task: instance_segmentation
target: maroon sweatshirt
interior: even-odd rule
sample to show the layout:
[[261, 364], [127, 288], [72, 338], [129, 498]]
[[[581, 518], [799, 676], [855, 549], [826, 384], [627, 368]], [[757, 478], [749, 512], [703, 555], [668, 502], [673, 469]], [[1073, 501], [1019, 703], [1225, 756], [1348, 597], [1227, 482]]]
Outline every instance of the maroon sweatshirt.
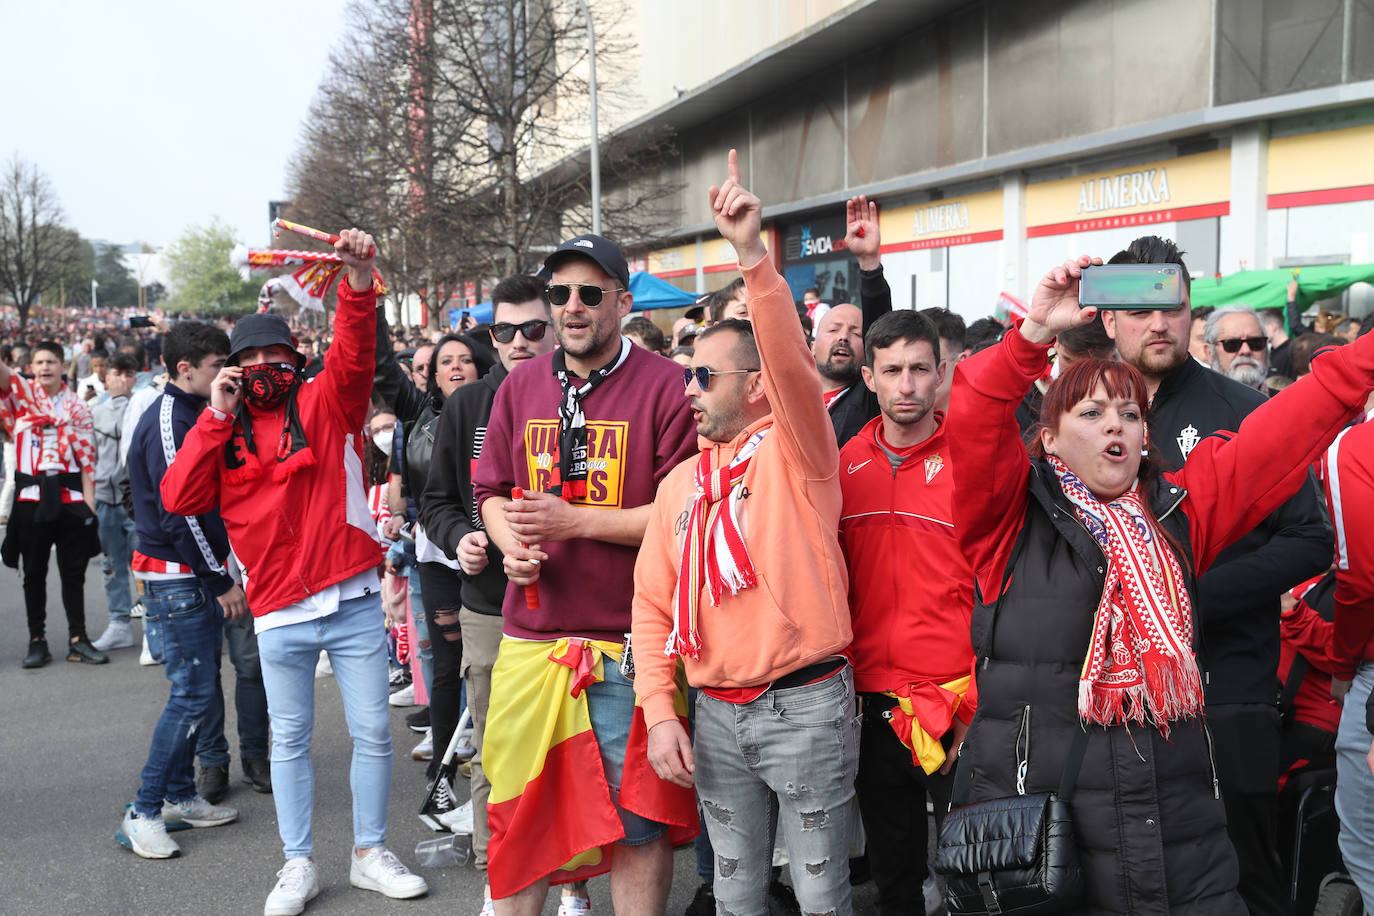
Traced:
[[[635, 508], [652, 502], [659, 482], [679, 463], [697, 452], [697, 442], [679, 364], [632, 345], [629, 357], [582, 401], [588, 429], [589, 457], [588, 494], [573, 504], [612, 509]], [[523, 588], [508, 584], [502, 609], [505, 635], [531, 640], [573, 636], [620, 641], [630, 629], [634, 566], [638, 549], [584, 538], [538, 545], [548, 556], [538, 582], [540, 609], [528, 609]], [[477, 506], [492, 496], [509, 497], [512, 487], [550, 492], [558, 467], [560, 385], [553, 369], [553, 353], [519, 364], [498, 389], [473, 481]]]

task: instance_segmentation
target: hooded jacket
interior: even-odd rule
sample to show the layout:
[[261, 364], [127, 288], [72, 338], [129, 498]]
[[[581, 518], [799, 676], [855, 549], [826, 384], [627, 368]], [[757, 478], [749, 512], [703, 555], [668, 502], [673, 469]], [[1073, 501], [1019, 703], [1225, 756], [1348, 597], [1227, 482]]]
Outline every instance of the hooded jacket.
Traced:
[[247, 599], [254, 617], [266, 615], [376, 566], [379, 546], [362, 475], [361, 438], [369, 407], [374, 357], [375, 288], [357, 293], [345, 279], [339, 282], [334, 341], [324, 358], [324, 371], [299, 385], [296, 401], [308, 448], [284, 463], [277, 461], [278, 444], [285, 422], [285, 408], [265, 412], [249, 408], [256, 453], [243, 455], [243, 467], [227, 470], [225, 454], [236, 420], [208, 407], [202, 411], [160, 484], [166, 511], [193, 516], [219, 508], [235, 552], [247, 575]]
[[[702, 645], [699, 659], [682, 658], [690, 685], [701, 687], [732, 688], [760, 686], [846, 649], [851, 639], [845, 563], [837, 541], [842, 498], [837, 477], [838, 449], [829, 433], [819, 376], [798, 324], [787, 285], [767, 258], [743, 270], [765, 385], [772, 411], [726, 443], [699, 440], [700, 448], [709, 453], [711, 471], [726, 467], [756, 432], [767, 430], [742, 478], [748, 497], [740, 500], [740, 528], [758, 578], [756, 587], [725, 595], [715, 608], [703, 581], [698, 622]], [[675, 717], [673, 705], [677, 660], [663, 653], [673, 626], [673, 608], [687, 520], [696, 494], [695, 473], [700, 458], [694, 455], [674, 468], [660, 486], [635, 569], [632, 642], [637, 649], [635, 686], [649, 727]]]
[[[480, 458], [497, 389], [509, 373], [499, 361], [489, 372], [477, 381], [458, 389], [446, 402], [438, 421], [427, 483], [420, 500], [420, 521], [431, 540], [448, 556], [454, 556], [459, 542], [468, 533], [485, 529], [474, 499], [472, 472]], [[500, 616], [507, 582], [503, 569], [503, 555], [495, 543], [488, 541], [488, 566], [476, 576], [462, 575], [461, 605], [478, 613]]]
[[[1199, 720], [1176, 720], [1168, 740], [1152, 727], [1082, 726], [1077, 711], [1078, 679], [1108, 567], [1098, 543], [1084, 530], [1047, 463], [1027, 459], [1014, 413], [1030, 383], [1044, 370], [1046, 349], [1010, 332], [1001, 343], [959, 364], [947, 423], [955, 481], [955, 523], [985, 601], [973, 610], [973, 641], [978, 650], [979, 705], [959, 759], [972, 769], [968, 802], [1014, 795], [1020, 761], [1026, 760], [1025, 793], [1056, 790], [1074, 733], [1087, 727], [1090, 739], [1070, 805], [1087, 887], [1086, 913], [1246, 913], [1236, 889], [1239, 871], [1229, 838], [1207, 731]], [[1197, 445], [1183, 469], [1166, 474], [1146, 495], [1160, 524], [1184, 550], [1179, 559], [1191, 589], [1193, 575], [1208, 570], [1222, 551], [1305, 483], [1309, 466], [1349, 418], [1374, 382], [1374, 341], [1321, 356], [1314, 363], [1312, 377], [1291, 386], [1245, 420], [1234, 438], [1210, 436]]]

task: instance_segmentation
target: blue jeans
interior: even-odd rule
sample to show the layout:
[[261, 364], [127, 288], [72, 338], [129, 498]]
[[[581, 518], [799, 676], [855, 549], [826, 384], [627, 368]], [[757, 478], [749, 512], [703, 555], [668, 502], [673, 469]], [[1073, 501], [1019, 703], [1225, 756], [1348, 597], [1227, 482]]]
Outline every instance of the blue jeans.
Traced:
[[[268, 754], [268, 709], [252, 615], [247, 615], [240, 620], [223, 622], [224, 637], [235, 674], [235, 703], [241, 760], [266, 759]], [[225, 706], [221, 678], [217, 676], [215, 689], [216, 699], [201, 731], [196, 753], [203, 766], [229, 766], [229, 744], [225, 735]], [[216, 655], [217, 675], [222, 659], [222, 652]]]
[[1336, 807], [1340, 823], [1339, 846], [1347, 871], [1359, 889], [1367, 910], [1374, 906], [1374, 778], [1366, 761], [1373, 740], [1366, 724], [1366, 703], [1374, 684], [1374, 663], [1366, 661], [1359, 666], [1343, 705], [1336, 743], [1337, 767]]
[[412, 614], [414, 621], [412, 648], [419, 655], [422, 675], [427, 694], [434, 680], [432, 646], [430, 642], [428, 623], [423, 602], [423, 592], [418, 563], [415, 560], [413, 542], [406, 542], [407, 554], [409, 566], [405, 572], [408, 580]]
[[793, 688], [770, 690], [748, 704], [733, 704], [699, 693], [696, 702], [695, 779], [705, 824], [716, 856], [714, 891], [719, 911], [748, 916], [767, 914], [775, 831], [781, 828], [789, 854], [792, 883], [802, 913], [852, 914], [848, 861], [859, 738], [852, 670], [848, 666], [821, 682]]
[[164, 800], [182, 802], [194, 798], [194, 752], [198, 731], [204, 724], [213, 701], [217, 675], [215, 661], [220, 649], [222, 616], [218, 603], [198, 578], [145, 582], [145, 628], [151, 645], [156, 641], [172, 691], [153, 732], [148, 759], [143, 770], [134, 809], [143, 817], [159, 816]]
[[591, 728], [597, 741], [605, 775], [626, 836], [618, 841], [620, 845], [639, 846], [653, 842], [666, 832], [666, 826], [619, 807], [619, 798], [629, 734], [635, 710], [635, 695], [633, 686], [622, 675], [616, 662], [608, 657], [603, 659], [603, 680], [588, 686], [585, 691]]
[[275, 807], [286, 859], [313, 856], [313, 768], [310, 752], [314, 721], [315, 668], [320, 650], [328, 651], [354, 745], [350, 773], [355, 847], [366, 848], [384, 845], [393, 763], [388, 701], [389, 693], [386, 640], [379, 592], [340, 602], [337, 612], [323, 618], [265, 630], [257, 637], [273, 735], [271, 760]]
[[101, 559], [104, 589], [107, 597], [109, 620], [113, 622], [129, 623], [130, 617], [131, 599], [130, 592], [130, 570], [132, 555], [137, 543], [135, 522], [122, 505], [96, 501], [96, 514], [98, 521], [98, 534], [103, 553]]

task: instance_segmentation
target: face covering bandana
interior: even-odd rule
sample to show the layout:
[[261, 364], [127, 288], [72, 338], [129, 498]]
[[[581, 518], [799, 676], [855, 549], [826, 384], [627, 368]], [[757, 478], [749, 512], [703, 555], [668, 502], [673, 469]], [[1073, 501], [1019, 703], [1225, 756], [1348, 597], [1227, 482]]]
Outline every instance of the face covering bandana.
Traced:
[[389, 456], [392, 449], [394, 433], [394, 429], [386, 429], [373, 434], [372, 439], [377, 448], [385, 454]]
[[266, 363], [244, 367], [244, 395], [249, 404], [259, 409], [271, 410], [280, 406], [290, 392], [296, 381], [295, 367], [288, 363]]

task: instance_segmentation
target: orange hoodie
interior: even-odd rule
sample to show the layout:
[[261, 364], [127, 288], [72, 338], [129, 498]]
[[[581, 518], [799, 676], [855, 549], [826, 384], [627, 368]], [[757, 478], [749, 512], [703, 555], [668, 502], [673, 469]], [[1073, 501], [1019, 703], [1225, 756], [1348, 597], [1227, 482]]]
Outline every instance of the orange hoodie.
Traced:
[[[700, 440], [702, 450], [710, 450], [712, 470], [728, 465], [742, 446], [760, 429], [771, 428], [756, 450], [742, 481], [749, 494], [740, 504], [740, 526], [759, 584], [732, 596], [727, 590], [714, 608], [704, 583], [697, 622], [702, 644], [700, 660], [683, 659], [689, 684], [700, 687], [736, 688], [760, 686], [844, 650], [851, 641], [847, 572], [837, 535], [842, 501], [838, 475], [838, 451], [814, 359], [807, 348], [788, 287], [768, 259], [743, 270], [771, 413], [748, 427], [728, 444]], [[676, 660], [663, 653], [673, 626], [673, 605], [683, 547], [683, 534], [695, 494], [696, 456], [678, 465], [661, 483], [636, 565], [632, 634], [636, 665], [635, 686], [649, 727], [675, 717], [673, 700]]]

